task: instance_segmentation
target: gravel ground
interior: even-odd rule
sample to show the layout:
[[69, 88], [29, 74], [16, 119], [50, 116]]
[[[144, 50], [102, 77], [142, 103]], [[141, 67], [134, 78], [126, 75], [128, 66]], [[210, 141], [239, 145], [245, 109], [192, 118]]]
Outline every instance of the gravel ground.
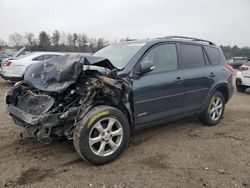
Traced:
[[225, 115], [223, 120], [218, 126], [212, 127], [206, 127], [201, 124], [195, 118], [187, 119], [138, 131], [133, 134], [128, 148], [117, 160], [109, 164], [97, 167], [89, 165], [80, 158], [75, 151], [72, 142], [65, 140], [55, 141], [48, 145], [44, 145], [28, 137], [20, 138], [21, 129], [17, 127], [5, 111], [5, 107], [3, 99], [6, 91], [14, 84], [0, 79], [0, 157], [0, 187], [115, 187], [198, 187], [250, 187], [250, 94], [250, 90], [245, 93], [239, 93], [235, 91], [233, 96], [230, 101], [226, 106]]

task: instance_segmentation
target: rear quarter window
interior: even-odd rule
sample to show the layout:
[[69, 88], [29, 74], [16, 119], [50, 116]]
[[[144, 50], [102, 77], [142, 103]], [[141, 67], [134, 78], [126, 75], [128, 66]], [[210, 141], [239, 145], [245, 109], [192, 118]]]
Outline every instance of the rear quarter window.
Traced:
[[60, 56], [58, 55], [50, 54], [52, 55], [48, 54], [50, 55], [44, 55], [44, 60], [50, 59], [53, 58]]
[[179, 48], [180, 61], [181, 59], [180, 67], [181, 69], [192, 68], [201, 67], [205, 66], [205, 61], [202, 47], [200, 46], [193, 45], [187, 44], [179, 44], [178, 50]]
[[44, 60], [44, 56], [42, 55], [37, 57], [36, 57], [31, 60], [35, 61], [43, 61]]
[[206, 54], [207, 54], [211, 65], [218, 65], [220, 62], [220, 57], [219, 50], [216, 48], [205, 46], [204, 48], [206, 52]]
[[246, 66], [250, 66], [250, 60], [245, 63]]

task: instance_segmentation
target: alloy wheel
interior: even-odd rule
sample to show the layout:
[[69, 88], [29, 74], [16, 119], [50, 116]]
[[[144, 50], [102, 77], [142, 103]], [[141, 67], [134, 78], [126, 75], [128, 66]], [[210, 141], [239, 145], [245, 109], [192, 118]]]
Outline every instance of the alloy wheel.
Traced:
[[89, 144], [91, 151], [95, 154], [99, 156], [108, 156], [112, 154], [118, 149], [121, 144], [123, 137], [123, 129], [121, 123], [115, 118], [111, 117], [107, 117], [100, 120], [92, 126], [92, 128], [89, 135]]

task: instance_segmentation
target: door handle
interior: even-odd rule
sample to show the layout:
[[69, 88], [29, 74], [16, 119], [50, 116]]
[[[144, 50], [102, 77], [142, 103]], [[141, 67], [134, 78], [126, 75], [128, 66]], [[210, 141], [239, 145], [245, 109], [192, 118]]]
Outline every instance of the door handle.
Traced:
[[212, 71], [209, 76], [210, 77], [215, 77], [216, 76]]
[[177, 81], [181, 81], [183, 79], [181, 77], [177, 77], [176, 80]]

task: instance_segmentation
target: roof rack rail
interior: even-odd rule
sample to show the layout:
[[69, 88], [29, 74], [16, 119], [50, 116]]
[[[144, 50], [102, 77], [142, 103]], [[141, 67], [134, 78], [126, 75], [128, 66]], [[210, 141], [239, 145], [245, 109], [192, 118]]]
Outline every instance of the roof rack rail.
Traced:
[[162, 38], [167, 39], [184, 39], [193, 41], [202, 42], [209, 43], [207, 44], [214, 45], [215, 47], [215, 43], [213, 43], [213, 42], [201, 39], [189, 37], [181, 36], [167, 36]]

